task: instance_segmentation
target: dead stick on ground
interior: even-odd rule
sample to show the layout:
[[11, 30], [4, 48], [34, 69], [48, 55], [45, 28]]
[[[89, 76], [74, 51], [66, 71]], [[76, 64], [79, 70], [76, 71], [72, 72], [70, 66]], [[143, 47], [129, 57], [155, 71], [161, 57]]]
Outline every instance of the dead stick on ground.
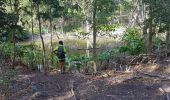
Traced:
[[137, 79], [143, 78], [140, 76], [131, 76], [133, 77], [129, 77], [123, 80], [122, 82], [124, 82]]
[[165, 100], [170, 100], [169, 93], [164, 90], [165, 89], [159, 88], [159, 90], [164, 96]]
[[130, 62], [128, 65], [129, 65], [133, 62], [138, 58], [139, 58], [140, 54], [139, 56], [135, 56]]
[[162, 75], [158, 75], [149, 73], [143, 72], [138, 72], [138, 71], [136, 72], [142, 75], [145, 75], [151, 77], [157, 77], [163, 79], [165, 81], [170, 81], [170, 78]]
[[71, 92], [73, 96], [74, 100], [77, 100], [74, 92], [74, 81], [72, 79], [70, 82], [71, 88]]
[[[145, 75], [151, 77], [155, 77], [166, 78], [165, 76], [153, 74], [144, 72], [141, 72], [137, 71], [138, 75], [139, 74]], [[167, 77], [167, 79], [168, 79], [168, 78]]]

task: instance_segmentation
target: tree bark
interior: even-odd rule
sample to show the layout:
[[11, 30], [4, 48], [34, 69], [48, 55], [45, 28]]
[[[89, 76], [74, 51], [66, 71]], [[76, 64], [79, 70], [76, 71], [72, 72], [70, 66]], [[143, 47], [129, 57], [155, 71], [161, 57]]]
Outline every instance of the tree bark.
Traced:
[[97, 31], [96, 26], [96, 16], [97, 4], [96, 5], [97, 1], [98, 0], [94, 0], [93, 3], [93, 8], [94, 6], [93, 11], [93, 59], [96, 59], [96, 35]]
[[[84, 24], [83, 22], [84, 32], [90, 34], [90, 29], [89, 22], [87, 18], [88, 18], [88, 15], [85, 11], [85, 3], [83, 3], [83, 13], [85, 17]], [[89, 35], [86, 39], [86, 53], [87, 57], [90, 57], [90, 49], [89, 51], [90, 44], [90, 40]]]
[[151, 2], [149, 8], [150, 14], [149, 18], [150, 16], [149, 23], [149, 31], [147, 41], [147, 53], [150, 54], [152, 53], [152, 37], [153, 31], [152, 27], [153, 29], [152, 20], [153, 20], [152, 15], [152, 7]]
[[147, 53], [150, 54], [152, 53], [152, 23], [150, 23], [149, 28], [149, 30], [147, 42]]
[[16, 54], [15, 55], [16, 49], [15, 47], [16, 43], [16, 38], [15, 40], [16, 32], [18, 30], [14, 29], [15, 31], [13, 33], [13, 58], [12, 63], [13, 61], [12, 68], [16, 67], [15, 66], [15, 62]]
[[12, 0], [9, 0], [10, 4], [10, 8], [12, 12], [13, 11], [12, 6]]
[[119, 0], [119, 24], [123, 25], [122, 24], [122, 16], [121, 5], [121, 1]]
[[33, 51], [31, 62], [31, 66], [34, 66], [34, 41], [35, 43], [34, 38], [34, 18], [33, 5], [33, 1], [31, 1], [31, 11], [32, 15], [31, 18], [32, 16], [31, 22], [32, 26], [31, 24], [32, 34], [32, 53]]
[[167, 31], [166, 38], [166, 45], [167, 53], [170, 52], [170, 26]]
[[64, 34], [63, 24], [64, 20], [64, 17], [62, 15], [60, 23], [61, 30], [61, 33]]
[[[17, 25], [19, 18], [19, 12], [18, 5], [19, 7], [19, 2], [20, 1], [16, 0], [14, 2], [14, 9], [13, 11], [11, 7], [11, 9], [14, 13], [16, 17], [16, 19], [14, 21], [13, 26], [14, 24], [13, 29], [14, 29], [13, 36], [13, 62], [12, 67], [14, 68], [15, 67], [15, 63], [16, 53], [15, 55], [16, 51], [16, 36], [15, 38], [17, 31]], [[12, 5], [11, 6], [12, 8]]]
[[38, 16], [39, 28], [39, 34], [41, 39], [43, 52], [43, 56], [42, 61], [43, 67], [46, 73], [46, 61], [45, 50], [45, 46], [42, 34], [41, 23], [40, 14], [39, 9], [39, 5], [37, 5], [37, 12]]
[[51, 37], [50, 38], [51, 42], [50, 40], [51, 44], [51, 48], [50, 46], [51, 52], [51, 65], [53, 65], [53, 39], [52, 41], [53, 37], [53, 26], [52, 28], [53, 24], [52, 26], [52, 20], [53, 20], [52, 16], [51, 7], [49, 10], [50, 24], [50, 29]]

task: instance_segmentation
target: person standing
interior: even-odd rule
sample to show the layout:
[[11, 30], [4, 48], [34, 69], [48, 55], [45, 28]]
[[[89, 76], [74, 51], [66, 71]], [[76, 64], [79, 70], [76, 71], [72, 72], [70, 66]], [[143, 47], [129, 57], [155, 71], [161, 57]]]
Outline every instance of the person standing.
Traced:
[[59, 67], [61, 71], [62, 74], [66, 73], [65, 72], [65, 64], [66, 52], [66, 48], [64, 46], [63, 41], [59, 41], [59, 45], [55, 48], [54, 47], [54, 52], [56, 55], [59, 61]]

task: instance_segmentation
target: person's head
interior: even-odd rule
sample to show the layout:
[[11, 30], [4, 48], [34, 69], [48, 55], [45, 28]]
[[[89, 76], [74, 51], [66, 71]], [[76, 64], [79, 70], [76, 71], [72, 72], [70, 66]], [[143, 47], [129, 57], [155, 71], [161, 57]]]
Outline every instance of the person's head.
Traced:
[[63, 45], [63, 41], [59, 41], [59, 45]]

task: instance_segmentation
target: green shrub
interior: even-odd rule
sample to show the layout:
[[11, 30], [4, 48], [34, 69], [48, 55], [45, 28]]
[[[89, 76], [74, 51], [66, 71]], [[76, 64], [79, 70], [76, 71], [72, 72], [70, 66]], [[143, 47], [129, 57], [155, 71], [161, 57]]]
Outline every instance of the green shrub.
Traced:
[[164, 41], [161, 39], [155, 36], [154, 35], [152, 40], [153, 44], [153, 47], [154, 51], [158, 51], [158, 53], [160, 49], [161, 51], [161, 49], [166, 47], [165, 43], [166, 45], [165, 41]]
[[[69, 69], [75, 68], [80, 71], [81, 68], [84, 68], [82, 67], [87, 65], [86, 64], [91, 60], [91, 56], [90, 58], [85, 55], [82, 55], [78, 56], [71, 56], [67, 58], [67, 62]], [[76, 62], [74, 65], [73, 62]]]
[[98, 61], [107, 61], [116, 56], [117, 56], [118, 53], [119, 55], [119, 48], [115, 48], [102, 52], [98, 53], [97, 58]]
[[98, 30], [107, 31], [115, 31], [116, 29], [117, 28], [121, 26], [118, 24], [114, 24], [110, 25], [107, 24], [98, 26], [97, 27]]
[[119, 50], [121, 53], [124, 52], [126, 52], [132, 55], [136, 55], [144, 52], [145, 51], [144, 47], [145, 49], [144, 40], [141, 38], [142, 36], [138, 29], [136, 28], [129, 28], [129, 30], [128, 28], [126, 33], [122, 38], [123, 42], [124, 40], [125, 45], [121, 46]]
[[4, 43], [0, 43], [0, 49], [1, 53], [0, 51], [1, 55], [1, 58], [6, 59], [8, 59], [12, 57], [13, 51], [13, 44], [12, 43], [8, 43], [2, 42]]

